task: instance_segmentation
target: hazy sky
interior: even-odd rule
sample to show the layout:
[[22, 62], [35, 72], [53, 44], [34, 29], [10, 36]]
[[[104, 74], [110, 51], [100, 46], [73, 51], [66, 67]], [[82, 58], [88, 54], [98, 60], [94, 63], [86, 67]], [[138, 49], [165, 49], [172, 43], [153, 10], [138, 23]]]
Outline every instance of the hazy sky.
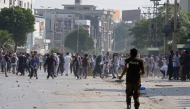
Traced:
[[[123, 10], [138, 9], [139, 6], [142, 10], [142, 7], [149, 6], [153, 5], [153, 3], [148, 0], [83, 0], [83, 5], [93, 5], [97, 6], [98, 9], [109, 9], [107, 8], [116, 9]], [[35, 0], [34, 7], [35, 8], [40, 8], [40, 6], [55, 8], [64, 8], [60, 5], [65, 4], [74, 4], [74, 0]], [[161, 3], [163, 3], [167, 0], [161, 0], [160, 4]], [[145, 11], [144, 8], [143, 11]], [[169, 0], [172, 1], [174, 0]]]

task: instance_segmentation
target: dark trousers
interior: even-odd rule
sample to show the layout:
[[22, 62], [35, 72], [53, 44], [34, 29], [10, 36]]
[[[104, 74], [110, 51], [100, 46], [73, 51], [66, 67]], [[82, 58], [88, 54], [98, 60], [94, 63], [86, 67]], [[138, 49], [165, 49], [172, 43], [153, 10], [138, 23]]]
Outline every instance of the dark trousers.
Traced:
[[189, 78], [189, 64], [185, 65], [183, 65], [182, 68], [182, 80], [190, 79]]
[[63, 64], [59, 64], [57, 73], [61, 72], [62, 75], [64, 71]]
[[48, 74], [47, 78], [49, 78], [51, 76], [53, 79], [53, 74], [52, 74], [54, 70], [53, 71], [53, 67], [47, 69]]
[[161, 70], [160, 71], [163, 75], [163, 77], [167, 76], [165, 75], [165, 71]]
[[174, 79], [177, 79], [178, 81], [179, 77], [179, 71], [180, 67], [174, 67]]
[[25, 70], [29, 72], [29, 76], [31, 74], [30, 69], [28, 65], [25, 65]]
[[1, 72], [4, 72], [4, 69], [2, 64], [1, 67]]
[[70, 72], [72, 73], [74, 70], [74, 65], [72, 64], [70, 64]]
[[42, 62], [39, 63], [40, 70], [41, 70]]
[[79, 66], [76, 65], [74, 69], [74, 73], [75, 77], [79, 78], [78, 72], [79, 70]]
[[135, 109], [138, 109], [140, 105], [139, 99], [140, 93], [140, 89], [141, 85], [139, 84], [128, 84], [127, 82], [126, 94], [127, 92], [126, 97], [126, 99], [127, 105], [131, 105], [131, 100], [132, 96], [134, 100], [134, 105]]
[[37, 69], [35, 69], [31, 68], [31, 73], [30, 78], [34, 77], [33, 76], [33, 74], [35, 74], [37, 78]]
[[168, 66], [169, 79], [171, 79], [173, 75], [173, 66]]

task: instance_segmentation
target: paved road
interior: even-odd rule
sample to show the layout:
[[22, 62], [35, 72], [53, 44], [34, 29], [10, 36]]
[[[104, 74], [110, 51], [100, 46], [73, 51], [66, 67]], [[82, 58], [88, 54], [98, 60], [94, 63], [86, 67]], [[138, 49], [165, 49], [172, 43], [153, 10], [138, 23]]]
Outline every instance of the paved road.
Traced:
[[79, 80], [75, 80], [73, 75], [58, 77], [53, 80], [52, 79], [46, 80], [47, 73], [40, 72], [39, 73], [39, 79], [32, 78], [31, 80], [27, 77], [22, 77], [14, 75], [10, 73], [8, 74], [9, 78], [5, 78], [4, 75], [0, 73], [0, 108], [5, 109], [34, 109], [36, 106], [36, 109], [125, 109], [125, 96], [124, 91], [121, 86], [121, 84], [115, 84], [111, 82], [108, 82], [99, 78], [94, 79], [91, 77], [85, 80], [86, 79]]
[[[38, 75], [39, 79], [32, 78], [31, 80], [27, 77], [22, 77], [14, 75], [10, 73], [8, 75], [9, 77], [5, 79], [4, 74], [0, 73], [0, 109], [126, 109], [125, 99], [125, 95], [124, 91], [125, 87], [124, 81], [123, 83], [117, 83], [113, 80], [111, 78], [103, 80], [99, 78], [94, 79], [91, 77], [87, 77], [89, 79], [75, 80], [73, 75], [69, 75], [68, 77], [64, 76], [60, 76], [52, 80], [53, 79], [46, 80], [47, 73], [44, 73], [40, 71]], [[147, 89], [140, 99], [141, 105], [141, 109], [175, 109], [184, 108], [188, 109], [189, 105], [190, 97], [190, 87], [189, 89], [190, 83], [188, 82], [170, 82], [166, 80], [155, 79], [149, 78], [144, 78], [142, 83]], [[172, 85], [174, 86], [163, 87], [159, 87], [154, 85]]]

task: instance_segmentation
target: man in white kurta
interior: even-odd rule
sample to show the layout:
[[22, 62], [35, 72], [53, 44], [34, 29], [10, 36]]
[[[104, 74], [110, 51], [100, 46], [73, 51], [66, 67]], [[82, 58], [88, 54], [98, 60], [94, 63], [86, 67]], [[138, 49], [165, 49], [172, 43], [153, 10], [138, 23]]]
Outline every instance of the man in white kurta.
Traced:
[[65, 62], [64, 66], [65, 70], [65, 74], [67, 77], [70, 71], [70, 68], [71, 58], [68, 52], [67, 53], [67, 54], [64, 58]]

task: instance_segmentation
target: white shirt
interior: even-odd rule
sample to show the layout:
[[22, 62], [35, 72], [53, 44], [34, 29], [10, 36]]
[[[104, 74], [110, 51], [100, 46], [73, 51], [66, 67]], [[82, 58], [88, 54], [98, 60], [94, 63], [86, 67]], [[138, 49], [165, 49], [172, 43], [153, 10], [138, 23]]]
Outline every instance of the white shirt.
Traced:
[[166, 62], [164, 59], [163, 64], [163, 65], [160, 69], [160, 70], [165, 71], [166, 74], [168, 70], [168, 65], [167, 67]]
[[64, 57], [65, 63], [65, 64], [69, 64], [70, 66], [71, 61], [71, 57], [68, 55]]

